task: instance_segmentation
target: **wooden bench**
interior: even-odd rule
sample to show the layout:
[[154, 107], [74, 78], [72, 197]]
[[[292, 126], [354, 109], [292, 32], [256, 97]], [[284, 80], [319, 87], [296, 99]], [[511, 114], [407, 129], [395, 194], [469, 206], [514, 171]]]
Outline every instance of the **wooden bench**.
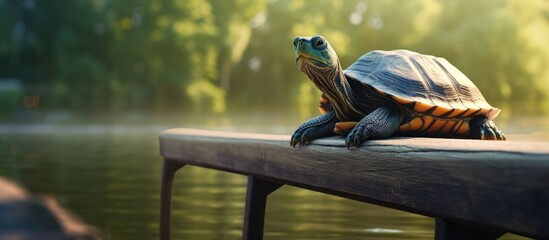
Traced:
[[174, 173], [185, 164], [225, 171], [249, 176], [244, 222], [243, 239], [262, 239], [266, 200], [269, 194], [285, 184], [436, 218], [435, 239], [495, 239], [507, 232], [534, 238], [549, 238], [549, 142], [488, 141], [424, 138], [394, 138], [383, 140], [371, 140], [355, 149], [345, 149], [343, 137], [334, 137], [316, 140], [309, 145], [295, 148], [289, 146], [289, 136], [220, 132], [190, 129], [170, 129], [160, 134], [160, 153], [165, 158], [162, 178], [161, 195], [160, 239], [170, 239], [171, 198]]

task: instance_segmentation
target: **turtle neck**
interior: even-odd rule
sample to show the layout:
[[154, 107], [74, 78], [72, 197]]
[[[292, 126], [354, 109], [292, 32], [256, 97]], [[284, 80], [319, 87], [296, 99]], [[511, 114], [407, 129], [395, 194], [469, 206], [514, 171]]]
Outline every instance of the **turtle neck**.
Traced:
[[335, 64], [331, 66], [320, 66], [310, 61], [305, 61], [301, 59], [298, 67], [306, 74], [316, 86], [328, 99], [336, 113], [337, 116], [340, 121], [358, 121], [365, 115], [356, 109], [356, 97], [349, 84], [344, 74], [344, 72], [338, 59]]

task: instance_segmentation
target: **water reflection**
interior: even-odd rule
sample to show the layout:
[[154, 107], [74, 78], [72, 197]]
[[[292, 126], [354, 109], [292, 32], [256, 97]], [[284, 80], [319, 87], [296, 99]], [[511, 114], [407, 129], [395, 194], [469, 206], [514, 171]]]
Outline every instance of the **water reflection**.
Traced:
[[[269, 200], [274, 204], [268, 205], [266, 227], [266, 236], [273, 236], [273, 239], [361, 239], [367, 238], [384, 239], [427, 239], [433, 237], [433, 221], [429, 218], [354, 201], [333, 196], [329, 196], [287, 186], [272, 194]], [[393, 231], [371, 231], [371, 229], [393, 229]], [[270, 232], [270, 228], [275, 230]], [[292, 223], [288, 224], [289, 219]]]
[[[106, 239], [156, 239], [158, 230], [159, 183], [161, 170], [161, 159], [158, 153], [158, 133], [164, 129], [177, 126], [176, 123], [164, 125], [152, 124], [120, 125], [110, 123], [106, 124], [28, 125], [0, 125], [0, 174], [17, 182], [35, 193], [54, 195], [62, 205], [100, 229]], [[434, 219], [286, 186], [271, 195], [268, 202], [265, 239], [429, 239], [433, 237]], [[174, 191], [173, 233], [176, 238], [195, 239], [240, 239], [243, 219], [246, 177], [194, 167], [185, 167], [177, 173]], [[290, 133], [302, 119], [245, 117], [239, 117], [215, 120], [209, 128], [253, 132]], [[508, 132], [511, 139], [548, 140], [549, 120], [541, 117], [507, 119], [499, 123]], [[204, 121], [199, 119], [179, 126], [204, 127]], [[515, 235], [508, 235], [502, 239], [521, 239]]]

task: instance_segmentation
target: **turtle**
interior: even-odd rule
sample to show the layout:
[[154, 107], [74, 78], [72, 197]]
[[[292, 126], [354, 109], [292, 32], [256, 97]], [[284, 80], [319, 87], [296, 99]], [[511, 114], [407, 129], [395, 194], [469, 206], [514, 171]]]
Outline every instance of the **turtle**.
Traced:
[[307, 75], [321, 92], [319, 108], [321, 115], [306, 121], [295, 130], [290, 141], [290, 146], [305, 145], [315, 139], [339, 134], [345, 136], [345, 146], [349, 148], [358, 146], [368, 139], [379, 139], [395, 136], [462, 138], [490, 140], [506, 140], [506, 136], [496, 126], [492, 120], [502, 111], [490, 105], [485, 99], [480, 91], [469, 78], [444, 58], [422, 54], [408, 50], [373, 50], [360, 57], [346, 69], [342, 69], [338, 56], [327, 40], [321, 35], [310, 37], [294, 37], [294, 55], [297, 68]]

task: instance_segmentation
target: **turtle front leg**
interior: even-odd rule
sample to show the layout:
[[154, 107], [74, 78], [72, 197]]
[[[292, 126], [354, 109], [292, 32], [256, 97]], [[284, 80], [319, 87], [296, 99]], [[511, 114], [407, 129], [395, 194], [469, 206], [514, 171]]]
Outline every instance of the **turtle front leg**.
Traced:
[[364, 141], [370, 138], [383, 138], [391, 136], [398, 128], [401, 124], [403, 117], [402, 113], [395, 107], [391, 106], [379, 107], [363, 118], [358, 123], [347, 136], [345, 143], [345, 147], [357, 147]]
[[290, 143], [292, 147], [295, 147], [298, 143], [302, 145], [307, 144], [314, 139], [327, 136], [336, 135], [333, 131], [335, 124], [338, 120], [334, 111], [331, 111], [317, 117], [311, 119], [305, 122], [299, 127], [297, 129], [292, 136]]

